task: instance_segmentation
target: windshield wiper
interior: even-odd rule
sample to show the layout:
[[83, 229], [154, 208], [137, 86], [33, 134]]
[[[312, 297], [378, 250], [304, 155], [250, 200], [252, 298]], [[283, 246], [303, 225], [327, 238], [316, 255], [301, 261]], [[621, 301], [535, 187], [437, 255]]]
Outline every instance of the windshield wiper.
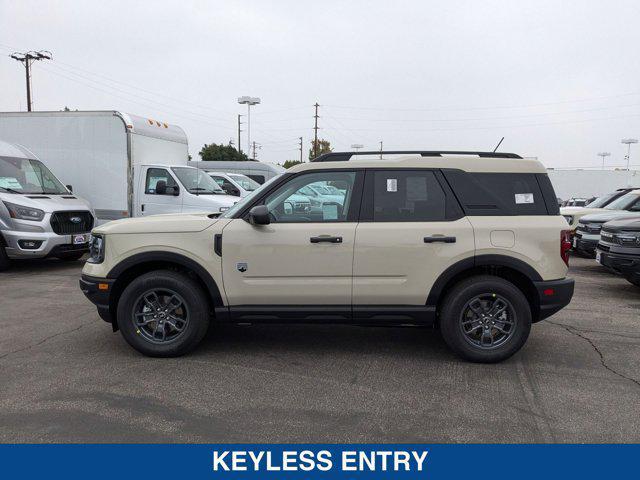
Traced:
[[25, 193], [23, 192], [17, 191], [13, 189], [5, 187], [0, 187], [1, 188], [6, 191], [10, 193], [19, 194]]

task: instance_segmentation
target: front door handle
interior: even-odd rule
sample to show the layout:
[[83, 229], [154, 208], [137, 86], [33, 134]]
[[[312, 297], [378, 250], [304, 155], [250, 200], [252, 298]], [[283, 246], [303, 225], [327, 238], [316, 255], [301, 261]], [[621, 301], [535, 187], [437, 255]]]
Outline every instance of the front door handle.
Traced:
[[310, 240], [311, 243], [342, 243], [343, 238], [339, 236], [335, 237], [331, 236], [318, 236], [316, 237], [311, 237]]
[[456, 241], [456, 237], [454, 236], [443, 236], [433, 235], [435, 236], [430, 236], [424, 237], [424, 243], [455, 243]]

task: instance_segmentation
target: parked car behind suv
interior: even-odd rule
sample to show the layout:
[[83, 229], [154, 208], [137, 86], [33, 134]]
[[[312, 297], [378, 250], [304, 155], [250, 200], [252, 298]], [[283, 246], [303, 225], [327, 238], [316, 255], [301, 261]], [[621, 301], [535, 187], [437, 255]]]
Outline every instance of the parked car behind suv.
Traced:
[[607, 206], [598, 213], [590, 214], [581, 217], [573, 240], [573, 247], [576, 252], [586, 256], [594, 257], [596, 248], [600, 239], [600, 232], [603, 224], [615, 219], [620, 218], [636, 216], [640, 214], [640, 190], [633, 190]]
[[[118, 329], [130, 345], [148, 356], [172, 356], [184, 354], [199, 345], [210, 323], [345, 323], [380, 326], [385, 325], [439, 326], [447, 344], [460, 356], [477, 362], [496, 362], [511, 356], [524, 345], [532, 325], [567, 306], [573, 294], [574, 281], [566, 277], [570, 244], [566, 222], [559, 214], [555, 193], [542, 163], [513, 154], [473, 152], [387, 152], [378, 160], [379, 152], [330, 153], [289, 169], [284, 175], [257, 190], [223, 214], [168, 215], [112, 222], [94, 229], [90, 256], [80, 281], [81, 290], [97, 307], [101, 317]], [[301, 212], [286, 208], [289, 197], [317, 182], [337, 187], [342, 202], [327, 202], [321, 209]]]
[[601, 233], [600, 241], [597, 248], [596, 259], [598, 262], [616, 273], [621, 275], [631, 283], [640, 287], [640, 216], [636, 216], [631, 218], [621, 219], [608, 222], [603, 225]]
[[599, 197], [585, 206], [580, 207], [574, 206], [569, 206], [560, 208], [560, 212], [568, 222], [573, 231], [577, 228], [580, 218], [585, 215], [602, 212], [603, 207], [604, 208], [619, 198], [634, 190], [633, 188], [622, 188], [603, 196]]

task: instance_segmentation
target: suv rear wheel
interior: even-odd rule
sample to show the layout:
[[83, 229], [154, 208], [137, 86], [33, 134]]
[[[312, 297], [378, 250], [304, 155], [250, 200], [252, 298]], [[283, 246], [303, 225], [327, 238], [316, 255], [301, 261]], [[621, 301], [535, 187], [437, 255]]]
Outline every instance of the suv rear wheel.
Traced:
[[467, 279], [454, 286], [444, 299], [440, 317], [440, 325], [444, 339], [451, 349], [465, 359], [476, 362], [489, 363], [498, 362], [510, 357], [522, 347], [527, 339], [531, 328], [531, 312], [530, 307], [523, 293], [513, 284], [499, 277], [487, 275], [479, 275]]
[[163, 357], [180, 356], [194, 349], [200, 342], [206, 333], [209, 323], [207, 298], [199, 285], [186, 275], [170, 271], [161, 270], [147, 273], [135, 279], [126, 287], [118, 303], [117, 318], [119, 328], [126, 341], [138, 351], [148, 356]]
[[2, 240], [0, 237], [0, 271], [3, 271], [8, 269], [10, 265], [10, 261], [7, 255], [4, 247], [2, 244]]

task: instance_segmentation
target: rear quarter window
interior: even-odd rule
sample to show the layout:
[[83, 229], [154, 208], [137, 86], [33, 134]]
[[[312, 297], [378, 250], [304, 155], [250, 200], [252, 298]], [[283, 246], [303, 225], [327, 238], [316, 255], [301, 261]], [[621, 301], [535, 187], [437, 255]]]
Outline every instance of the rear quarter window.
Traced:
[[[471, 216], [510, 215], [547, 215], [559, 213], [555, 200], [548, 206], [550, 199], [555, 199], [555, 195], [547, 176], [533, 173], [486, 173], [466, 172], [458, 170], [444, 170], [443, 172], [459, 201], [466, 215]], [[545, 177], [539, 180], [538, 176]]]

